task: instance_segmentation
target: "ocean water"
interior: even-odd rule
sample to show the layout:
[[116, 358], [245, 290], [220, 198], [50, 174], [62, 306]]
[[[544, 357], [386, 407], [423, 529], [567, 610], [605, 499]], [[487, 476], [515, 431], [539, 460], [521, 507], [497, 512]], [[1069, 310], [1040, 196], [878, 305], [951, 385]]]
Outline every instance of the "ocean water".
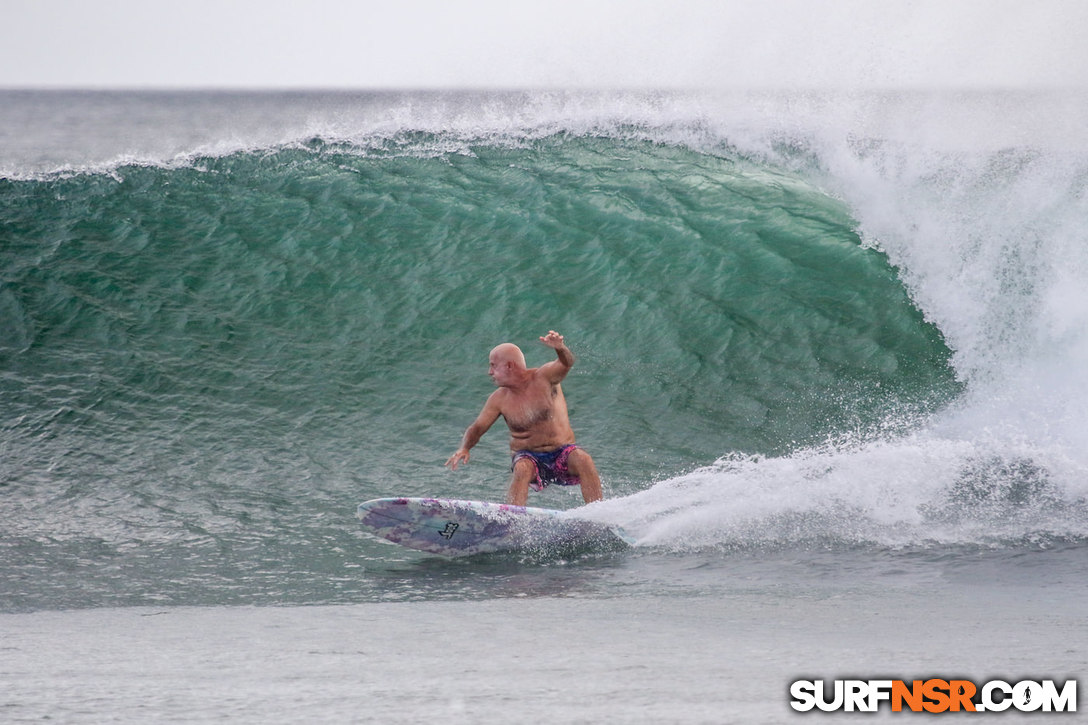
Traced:
[[[801, 678], [1075, 679], [1088, 668], [1088, 295], [1088, 94], [1071, 92], [815, 93], [182, 93], [0, 92], [0, 717], [11, 721], [418, 721], [450, 716], [477, 722], [792, 722], [788, 684]], [[551, 359], [536, 337], [558, 329], [579, 359], [564, 385], [579, 442], [595, 456], [607, 496], [584, 514], [624, 526], [638, 541], [629, 551], [444, 560], [405, 550], [360, 532], [352, 516], [361, 500], [398, 495], [501, 500], [510, 468], [505, 433], [497, 424], [457, 473], [442, 467], [490, 390], [486, 353], [503, 340], [523, 346], [532, 365]], [[529, 503], [562, 509], [580, 505], [578, 495], [549, 489]]]

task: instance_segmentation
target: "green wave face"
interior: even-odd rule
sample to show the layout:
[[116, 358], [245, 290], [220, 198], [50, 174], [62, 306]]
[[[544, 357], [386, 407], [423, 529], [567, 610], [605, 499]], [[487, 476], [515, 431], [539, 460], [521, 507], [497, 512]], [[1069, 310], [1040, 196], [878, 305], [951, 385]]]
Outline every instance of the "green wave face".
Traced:
[[1, 182], [4, 409], [25, 424], [5, 431], [6, 441], [55, 471], [79, 458], [84, 474], [133, 475], [132, 455], [179, 465], [250, 469], [256, 460], [307, 477], [305, 459], [335, 469], [366, 466], [378, 476], [421, 465], [438, 469], [491, 389], [485, 373], [488, 349], [504, 340], [522, 345], [532, 365], [551, 358], [535, 339], [552, 328], [564, 334], [579, 360], [565, 386], [577, 434], [616, 479], [634, 481], [708, 462], [730, 451], [775, 455], [827, 438], [899, 427], [945, 403], [959, 391], [941, 335], [915, 308], [885, 256], [862, 245], [845, 206], [794, 176], [738, 156], [616, 138], [557, 136], [515, 144], [482, 142], [458, 152], [442, 152], [443, 137], [419, 133], [368, 151], [314, 141], [306, 146], [198, 160], [184, 167], [128, 166], [113, 173]]

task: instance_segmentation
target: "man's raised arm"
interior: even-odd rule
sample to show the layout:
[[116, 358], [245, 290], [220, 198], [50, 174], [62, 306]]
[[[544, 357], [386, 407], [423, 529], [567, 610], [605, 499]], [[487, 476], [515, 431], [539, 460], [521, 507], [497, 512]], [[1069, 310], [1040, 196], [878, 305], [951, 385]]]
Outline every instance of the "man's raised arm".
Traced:
[[575, 362], [575, 357], [564, 341], [564, 337], [552, 329], [546, 336], [539, 337], [542, 343], [556, 351], [558, 360], [542, 365], [540, 369], [552, 383], [557, 383], [563, 380]]

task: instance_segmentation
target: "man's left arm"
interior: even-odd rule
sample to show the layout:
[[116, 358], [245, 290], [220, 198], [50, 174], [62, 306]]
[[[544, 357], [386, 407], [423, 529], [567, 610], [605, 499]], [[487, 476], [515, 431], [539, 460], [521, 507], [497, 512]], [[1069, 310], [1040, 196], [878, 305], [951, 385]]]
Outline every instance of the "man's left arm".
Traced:
[[557, 383], [563, 380], [574, 364], [575, 358], [570, 349], [566, 346], [563, 336], [554, 331], [549, 331], [548, 335], [541, 337], [540, 341], [547, 346], [553, 348], [557, 354], [557, 360], [545, 364], [540, 367], [540, 372], [546, 376], [551, 383]]

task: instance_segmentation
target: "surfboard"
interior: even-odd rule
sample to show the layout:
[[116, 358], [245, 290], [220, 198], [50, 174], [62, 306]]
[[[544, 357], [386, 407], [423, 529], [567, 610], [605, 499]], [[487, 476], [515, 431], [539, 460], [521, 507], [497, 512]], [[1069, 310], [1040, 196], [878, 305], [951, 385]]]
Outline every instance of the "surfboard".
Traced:
[[430, 498], [384, 498], [367, 501], [358, 505], [357, 516], [365, 531], [403, 546], [448, 557], [455, 557], [508, 551], [557, 552], [581, 549], [608, 550], [633, 545], [633, 539], [618, 527], [579, 517], [576, 511], [562, 511], [487, 502]]

